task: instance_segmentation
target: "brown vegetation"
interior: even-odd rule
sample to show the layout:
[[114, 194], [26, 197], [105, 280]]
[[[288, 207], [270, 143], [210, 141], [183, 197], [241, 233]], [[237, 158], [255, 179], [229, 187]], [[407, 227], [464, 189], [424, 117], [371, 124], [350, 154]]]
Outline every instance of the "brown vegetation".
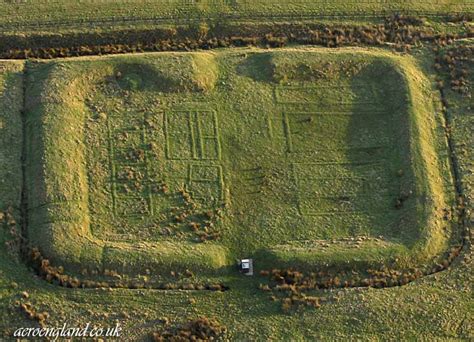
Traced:
[[[282, 47], [290, 43], [318, 45], [329, 47], [335, 47], [351, 45], [381, 45], [387, 43], [394, 44], [397, 49], [407, 50], [412, 46], [424, 41], [432, 41], [439, 38], [432, 30], [423, 26], [423, 21], [416, 17], [400, 15], [394, 15], [387, 18], [384, 24], [375, 24], [362, 26], [354, 25], [287, 24], [277, 24], [270, 26], [255, 26], [250, 28], [228, 25], [224, 28], [218, 25], [212, 27], [203, 35], [200, 28], [192, 27], [179, 27], [173, 30], [165, 29], [156, 29], [152, 31], [123, 31], [104, 34], [74, 34], [49, 37], [39, 36], [0, 36], [1, 45], [0, 58], [20, 59], [33, 58], [40, 58], [44, 59], [93, 55], [132, 53], [150, 51], [186, 51], [200, 49], [210, 49], [226, 47], [259, 46], [273, 48]], [[468, 26], [465, 36], [471, 38], [474, 34]]]
[[223, 336], [226, 332], [226, 328], [220, 325], [220, 323], [215, 320], [204, 317], [202, 317], [174, 327], [166, 326], [162, 331], [153, 333], [153, 340], [158, 342], [165, 341], [211, 341]]
[[[474, 62], [474, 46], [463, 46], [465, 45], [454, 46], [444, 49], [441, 48], [448, 44], [445, 40], [437, 40], [438, 47], [434, 50], [439, 53], [435, 60], [434, 68], [438, 71], [444, 71], [448, 78], [451, 89], [460, 93], [465, 96], [472, 97], [470, 80]], [[442, 83], [438, 85], [441, 88], [445, 85]]]
[[[333, 273], [322, 271], [305, 273], [292, 269], [274, 269], [270, 271], [266, 270], [259, 271], [261, 276], [269, 278], [269, 284], [259, 284], [260, 290], [273, 293], [271, 300], [281, 300], [283, 311], [288, 311], [291, 307], [311, 306], [316, 308], [320, 306], [320, 300], [316, 300], [317, 297], [308, 296], [305, 292], [323, 289], [339, 288], [368, 287], [381, 288], [405, 285], [423, 276], [432, 274], [448, 268], [461, 253], [462, 246], [458, 245], [453, 247], [437, 262], [432, 266], [427, 266], [422, 269], [416, 268], [412, 268], [404, 270], [397, 270], [384, 267], [377, 269], [368, 269], [365, 273], [364, 277], [362, 273], [354, 271]], [[283, 299], [279, 299], [275, 294], [283, 294]]]
[[12, 206], [9, 206], [5, 212], [0, 212], [0, 229], [3, 225], [3, 228], [6, 229], [9, 238], [5, 241], [5, 245], [10, 254], [14, 257], [18, 259], [19, 258], [24, 238], [21, 234], [19, 227], [14, 215], [14, 210]]
[[[39, 276], [49, 282], [63, 287], [74, 288], [122, 288], [141, 289], [182, 290], [198, 290], [221, 291], [226, 291], [230, 289], [223, 284], [219, 283], [202, 284], [196, 283], [174, 283], [150, 282], [148, 277], [132, 280], [127, 280], [115, 271], [106, 269], [102, 275], [108, 277], [115, 279], [94, 280], [88, 279], [80, 279], [77, 277], [65, 274], [63, 266], [53, 266], [48, 259], [45, 259], [37, 248], [30, 249], [29, 255], [31, 264], [37, 271]], [[173, 272], [173, 276], [178, 276], [187, 278], [191, 278], [195, 275], [191, 271], [185, 270], [184, 274]], [[98, 272], [82, 270], [83, 275], [89, 274], [98, 276]]]
[[16, 304], [17, 304], [20, 311], [24, 313], [29, 319], [37, 321], [41, 327], [45, 327], [46, 323], [46, 321], [49, 317], [49, 313], [47, 312], [38, 312], [33, 306], [30, 302], [23, 303], [18, 301]]

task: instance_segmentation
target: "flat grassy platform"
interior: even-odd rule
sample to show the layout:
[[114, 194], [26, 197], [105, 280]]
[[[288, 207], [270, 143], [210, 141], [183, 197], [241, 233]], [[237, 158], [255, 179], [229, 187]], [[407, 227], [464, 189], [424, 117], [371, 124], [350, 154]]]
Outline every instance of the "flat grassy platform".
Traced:
[[290, 48], [272, 52], [256, 49], [227, 49], [214, 52], [164, 53], [27, 63], [27, 186], [29, 194], [29, 238], [45, 255], [61, 265], [115, 269], [132, 274], [151, 267], [158, 270], [195, 269], [212, 274], [224, 272], [240, 257], [255, 257], [257, 269], [281, 266], [308, 268], [314, 267], [365, 268], [396, 260], [395, 266], [408, 267], [427, 260], [446, 248], [450, 227], [442, 218], [442, 209], [451, 205], [453, 198], [446, 142], [436, 115], [431, 86], [412, 58], [374, 49], [348, 48], [344, 49]]

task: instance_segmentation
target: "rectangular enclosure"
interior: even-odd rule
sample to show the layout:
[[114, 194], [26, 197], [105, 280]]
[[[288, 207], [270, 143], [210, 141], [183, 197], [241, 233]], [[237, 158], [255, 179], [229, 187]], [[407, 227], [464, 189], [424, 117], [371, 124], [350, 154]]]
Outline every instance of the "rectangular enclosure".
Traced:
[[[29, 130], [38, 130], [31, 140], [29, 175], [39, 166], [45, 170], [44, 178], [32, 178], [29, 188], [31, 196], [39, 199], [37, 206], [42, 214], [31, 212], [29, 231], [32, 239], [52, 255], [69, 264], [99, 264], [105, 267], [118, 264], [130, 273], [148, 267], [187, 267], [191, 264], [211, 272], [226, 266], [235, 255], [258, 255], [269, 264], [305, 265], [359, 262], [381, 262], [394, 255], [419, 261], [415, 251], [426, 256], [442, 247], [444, 243], [438, 236], [443, 224], [435, 210], [449, 202], [451, 195], [440, 190], [430, 203], [425, 200], [434, 189], [446, 188], [442, 182], [450, 172], [437, 154], [447, 148], [436, 122], [430, 119], [433, 105], [423, 93], [430, 87], [412, 59], [375, 49], [284, 49], [272, 52], [256, 49], [225, 49], [217, 52], [165, 53], [47, 62], [33, 66], [28, 74], [43, 81], [29, 84], [26, 96], [44, 88], [37, 103], [29, 108]], [[335, 241], [361, 237], [366, 241], [356, 252], [350, 246], [325, 249], [314, 248], [320, 240]], [[70, 237], [75, 248], [65, 248], [61, 242]], [[384, 247], [375, 249], [372, 240], [382, 238]], [[413, 83], [414, 78], [425, 82], [423, 86]], [[133, 265], [127, 265], [126, 258], [134, 260]], [[304, 240], [306, 248], [298, 247]]]

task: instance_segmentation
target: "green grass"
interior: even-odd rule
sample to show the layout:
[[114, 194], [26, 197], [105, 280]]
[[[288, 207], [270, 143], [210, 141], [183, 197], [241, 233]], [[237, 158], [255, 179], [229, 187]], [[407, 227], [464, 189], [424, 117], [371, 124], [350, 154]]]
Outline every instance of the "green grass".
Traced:
[[[332, 298], [318, 309], [304, 309], [291, 314], [283, 314], [278, 303], [270, 301], [270, 295], [257, 289], [263, 278], [257, 276], [252, 278], [232, 274], [222, 277], [231, 290], [223, 293], [204, 291], [191, 292], [118, 289], [108, 291], [101, 289], [68, 289], [49, 284], [36, 276], [4, 246], [2, 242], [11, 240], [9, 232], [1, 227], [0, 237], [0, 339], [13, 342], [12, 334], [19, 326], [38, 326], [18, 309], [17, 301], [30, 301], [37, 310], [49, 312], [51, 316], [47, 321], [48, 327], [60, 327], [66, 320], [80, 326], [92, 322], [107, 327], [119, 322], [124, 329], [123, 340], [148, 341], [151, 333], [162, 328], [161, 318], [166, 317], [173, 323], [204, 316], [213, 317], [228, 328], [227, 340], [320, 340], [329, 341], [346, 339], [377, 340], [472, 340], [472, 278], [472, 247], [468, 244], [461, 257], [445, 271], [418, 280], [406, 286], [381, 289], [366, 288], [324, 291], [315, 291], [315, 295]], [[114, 112], [125, 117], [126, 108], [139, 109], [143, 105], [158, 105], [157, 114], [160, 110], [159, 104], [132, 94], [145, 90], [159, 95], [161, 83], [148, 85], [148, 77], [141, 77], [136, 69], [129, 75], [123, 75], [129, 68], [120, 69], [115, 58], [75, 61], [57, 61], [50, 63], [27, 64], [27, 78], [23, 79], [24, 62], [0, 61], [0, 209], [4, 210], [11, 205], [19, 212], [21, 185], [21, 111], [23, 107], [23, 82], [27, 83], [28, 140], [39, 139], [39, 144], [30, 144], [27, 151], [36, 158], [27, 163], [29, 170], [36, 162], [43, 163], [44, 146], [48, 144], [52, 157], [57, 146], [52, 140], [80, 144], [92, 144], [101, 136], [99, 127], [105, 110], [92, 111], [89, 107], [113, 104], [113, 97], [101, 92], [108, 88], [107, 80], [98, 85], [91, 82], [104, 74], [116, 75], [115, 71], [120, 70], [123, 76], [118, 82], [119, 91], [130, 91], [133, 101], [124, 106], [118, 101]], [[422, 94], [405, 114], [418, 113], [428, 120], [428, 124], [403, 123], [410, 127], [424, 127], [423, 133], [434, 134], [432, 128], [442, 124], [438, 94], [431, 92], [433, 79], [433, 55], [417, 50], [413, 54], [420, 62], [398, 57], [397, 65], [405, 64], [397, 74], [411, 80], [406, 88], [422, 84], [419, 90]], [[460, 181], [468, 199], [472, 199], [472, 168], [474, 157], [470, 142], [472, 134], [472, 101], [452, 91], [447, 91], [456, 156], [462, 170]], [[421, 161], [411, 174], [403, 173], [409, 181], [436, 170], [444, 180], [416, 183], [450, 199], [449, 190], [436, 189], [437, 185], [450, 182], [450, 174], [445, 171], [446, 155], [443, 139], [420, 135], [429, 153], [421, 149], [419, 142], [406, 138], [415, 148], [404, 146], [412, 153], [418, 151], [428, 158], [427, 169]], [[71, 178], [65, 180], [85, 188], [90, 185], [76, 171], [76, 163], [82, 161], [83, 169], [91, 168], [89, 162], [101, 158], [99, 154], [71, 161], [69, 169], [61, 168], [62, 155], [48, 161], [58, 162], [56, 171]], [[286, 80], [272, 68], [262, 68], [268, 59], [262, 58], [259, 64], [245, 64], [240, 70], [247, 70], [247, 77], [261, 73], [254, 82], [278, 82]], [[193, 90], [204, 96], [215, 91], [205, 85], [214, 78], [203, 77], [201, 82], [172, 82], [183, 96], [195, 96]], [[40, 139], [50, 121], [35, 120], [45, 112], [58, 114], [57, 118], [66, 120], [55, 122], [67, 133], [62, 135], [47, 131], [50, 141]], [[181, 62], [167, 65], [177, 67], [168, 71], [177, 77], [161, 74], [162, 79], [180, 80], [183, 74], [194, 73], [185, 59]], [[422, 229], [410, 229], [402, 240], [409, 244], [413, 237], [434, 236]], [[231, 63], [224, 63], [224, 68], [218, 67], [214, 89], [221, 89], [222, 76]], [[82, 151], [67, 145], [58, 149], [78, 157]], [[67, 78], [78, 74], [89, 82], [71, 84]], [[71, 213], [85, 214], [76, 208], [64, 214], [69, 223]], [[83, 101], [91, 84], [98, 89]], [[61, 188], [49, 178], [48, 190]], [[258, 107], [252, 113], [266, 113], [270, 109]], [[93, 62], [101, 68], [85, 73]], [[408, 211], [422, 210], [423, 204], [414, 205]], [[274, 57], [272, 61], [285, 64], [285, 58]], [[257, 50], [250, 52], [241, 50], [249, 56], [254, 53], [267, 54]], [[305, 241], [291, 243], [296, 247], [305, 246]], [[244, 151], [250, 149], [244, 144], [229, 144], [229, 146], [243, 146]], [[33, 200], [43, 193], [32, 191]], [[22, 298], [22, 291], [28, 291], [29, 299]], [[71, 186], [68, 196], [77, 195]], [[416, 94], [416, 90], [405, 90], [406, 94]], [[443, 130], [437, 128], [435, 136], [443, 134]], [[226, 82], [229, 93], [233, 83]], [[133, 57], [141, 62], [149, 58]], [[130, 226], [133, 230], [137, 222], [131, 221]], [[254, 105], [240, 102], [246, 108]], [[197, 63], [209, 63], [207, 58]], [[430, 245], [421, 239], [423, 247]], [[432, 99], [435, 110], [428, 104]], [[38, 232], [38, 239], [46, 237]], [[339, 248], [337, 242], [330, 248]], [[239, 109], [232, 107], [231, 114]], [[373, 244], [383, 243], [374, 239]], [[167, 63], [164, 57], [159, 63]], [[473, 210], [471, 201], [467, 207]], [[40, 135], [31, 135], [32, 130]], [[31, 186], [31, 178], [26, 185]]]
[[74, 30], [88, 32], [92, 29], [107, 30], [114, 28], [138, 27], [136, 25], [151, 26], [162, 23], [175, 24], [176, 20], [183, 22], [208, 19], [212, 20], [237, 19], [255, 20], [261, 18], [284, 20], [290, 18], [299, 19], [319, 17], [341, 18], [339, 19], [382, 17], [390, 13], [403, 12], [436, 16], [452, 13], [474, 12], [473, 4], [467, 0], [446, 0], [412, 1], [408, 2], [400, 0], [388, 1], [342, 1], [304, 0], [289, 2], [284, 2], [273, 0], [256, 1], [240, 0], [206, 0], [196, 1], [166, 0], [154, 1], [150, 0], [114, 1], [110, 0], [92, 1], [53, 1], [36, 0], [26, 2], [0, 1], [0, 28], [6, 31], [17, 31], [19, 27], [22, 31], [31, 32], [37, 31], [52, 32]]
[[[20, 221], [21, 211], [22, 169], [22, 143], [23, 139], [22, 116], [21, 112], [23, 108], [23, 74], [24, 62], [10, 62], [0, 61], [0, 173], [0, 212], [10, 211], [13, 215], [12, 219], [18, 222]], [[11, 231], [6, 231], [6, 235], [0, 233], [0, 242], [2, 247], [8, 249], [13, 253], [9, 258], [17, 259], [18, 256], [14, 245], [10, 247], [6, 245], [6, 237], [12, 239]], [[19, 230], [19, 226], [13, 223], [9, 229]]]
[[23, 81], [22, 76], [23, 62], [6, 62], [0, 61], [0, 164], [2, 165], [0, 179], [0, 191], [2, 195], [0, 199], [0, 208], [4, 209], [8, 206], [13, 205], [17, 211], [20, 206], [21, 178], [17, 177], [21, 174], [21, 156], [22, 134], [21, 111], [23, 107]]
[[[214, 277], [217, 259], [224, 265], [247, 252], [259, 251], [257, 262], [278, 260], [276, 267], [293, 266], [307, 267], [313, 262], [339, 263], [338, 268], [371, 267], [371, 260], [387, 260], [389, 254], [410, 256], [398, 263], [417, 264], [442, 251], [449, 242], [458, 244], [459, 227], [441, 219], [445, 209], [455, 215], [452, 205], [453, 187], [449, 159], [452, 152], [459, 164], [459, 184], [466, 197], [468, 210], [473, 213], [473, 179], [472, 99], [450, 90], [448, 72], [434, 73], [434, 54], [427, 49], [414, 48], [408, 56], [381, 50], [357, 48], [337, 50], [292, 48], [284, 50], [217, 50], [213, 53], [145, 54], [131, 56], [87, 58], [49, 61], [0, 61], [0, 212], [12, 205], [16, 221], [20, 222], [21, 185], [28, 187], [29, 236], [59, 262], [68, 261], [67, 271], [87, 265], [106, 265], [127, 272], [132, 268], [143, 279], [143, 268], [150, 259], [155, 261], [150, 276], [166, 276], [168, 281], [183, 281], [166, 273], [186, 266], [204, 271], [185, 281], [221, 281], [231, 288], [229, 292], [129, 289], [71, 289], [49, 284], [17, 258], [17, 249], [12, 249], [10, 227], [0, 225], [0, 340], [13, 341], [12, 333], [19, 327], [39, 326], [18, 308], [20, 302], [30, 302], [37, 311], [48, 311], [47, 327], [61, 327], [66, 321], [82, 327], [89, 321], [107, 328], [119, 322], [123, 328], [122, 341], [149, 341], [152, 332], [163, 329], [163, 317], [175, 325], [202, 316], [213, 317], [228, 329], [225, 340], [239, 341], [336, 340], [442, 340], [469, 341], [474, 339], [472, 289], [474, 276], [472, 245], [467, 241], [460, 257], [444, 271], [420, 278], [405, 286], [381, 289], [365, 288], [314, 290], [309, 294], [329, 298], [319, 309], [307, 308], [282, 312], [281, 303], [270, 300], [271, 294], [257, 289], [267, 279], [261, 276], [245, 277], [233, 271]], [[301, 230], [293, 224], [279, 229], [280, 220], [259, 219], [258, 211], [267, 211], [268, 217], [279, 217], [291, 206], [297, 208], [295, 198], [280, 177], [293, 171], [285, 168], [289, 159], [283, 117], [270, 121], [267, 114], [276, 112], [275, 92], [268, 89], [298, 83], [323, 83], [326, 77], [338, 84], [354, 82], [350, 76], [338, 81], [333, 68], [348, 60], [367, 62], [364, 83], [384, 84], [384, 89], [393, 89], [402, 106], [393, 99], [382, 97], [383, 120], [393, 121], [393, 125], [381, 127], [376, 121], [331, 121], [337, 128], [322, 135], [328, 147], [339, 139], [357, 143], [358, 135], [342, 133], [382, 129], [384, 139], [394, 139], [396, 149], [382, 153], [388, 161], [378, 173], [400, 189], [414, 189], [414, 193], [398, 211], [391, 207], [383, 216], [375, 211], [381, 204], [357, 199], [359, 205], [372, 211], [375, 219], [359, 215], [349, 221], [356, 227], [351, 230], [337, 217], [330, 218], [334, 229], [300, 220]], [[145, 114], [159, 120], [149, 122], [162, 130], [168, 108], [183, 104], [183, 99], [215, 105], [221, 139], [221, 159], [226, 207], [216, 224], [224, 235], [216, 242], [195, 243], [195, 235], [176, 222], [172, 231], [184, 234], [161, 235], [162, 226], [170, 227], [174, 216], [165, 217], [154, 226], [148, 216], [111, 217], [110, 165], [108, 161], [107, 124], [132, 126]], [[19, 22], [61, 20], [70, 16], [103, 18], [105, 13], [130, 13], [136, 2], [84, 4], [49, 2], [43, 7], [36, 2], [0, 4], [11, 31]], [[264, 190], [247, 198], [239, 169], [243, 159], [246, 165], [262, 164], [271, 176]], [[313, 107], [304, 102], [302, 111], [319, 110], [345, 92], [341, 88], [332, 93], [291, 93], [290, 97], [299, 101], [322, 101]], [[435, 90], [436, 77], [445, 78], [448, 122], [444, 122], [439, 95]], [[367, 170], [356, 166], [315, 171], [321, 175], [361, 174]], [[154, 164], [166, 159], [165, 134], [147, 135], [161, 152]], [[157, 196], [160, 208], [184, 206], [182, 196]], [[21, 155], [22, 127], [26, 129], [26, 180], [22, 185]], [[373, 8], [378, 5], [339, 3], [337, 9]], [[315, 147], [315, 140], [294, 140], [294, 147]], [[318, 131], [305, 130], [304, 122], [295, 122], [300, 132], [318, 138]], [[342, 160], [358, 158], [357, 154], [340, 152], [331, 154]], [[115, 239], [116, 249], [104, 249], [100, 239]], [[444, 134], [451, 132], [454, 151], [447, 152]], [[125, 147], [137, 148], [133, 132], [124, 139]], [[350, 239], [352, 233], [372, 236], [359, 243]], [[462, 25], [441, 25], [437, 30], [457, 31]], [[53, 31], [83, 29], [82, 25], [67, 28], [56, 25]], [[353, 87], [350, 94], [366, 95], [365, 88]], [[180, 185], [165, 179], [172, 195]], [[339, 183], [324, 188], [324, 192], [338, 191]], [[459, 2], [463, 12], [472, 12], [468, 4]], [[283, 14], [288, 9], [283, 5], [272, 9]], [[262, 200], [243, 205], [256, 196], [266, 197]], [[40, 209], [43, 202], [61, 204]], [[201, 213], [210, 201], [206, 200], [197, 209]], [[179, 175], [180, 167], [173, 167], [168, 172]], [[200, 223], [208, 219], [202, 215], [194, 218]], [[135, 210], [133, 205], [124, 205], [122, 210]], [[472, 214], [467, 216], [468, 227], [472, 227]], [[281, 129], [268, 131], [269, 123]], [[316, 263], [309, 270], [321, 270]], [[382, 4], [385, 9], [398, 3]], [[397, 176], [400, 164], [404, 175]], [[22, 111], [27, 112], [22, 126]], [[249, 212], [256, 220], [244, 217]], [[343, 72], [352, 72], [353, 64]], [[120, 153], [118, 160], [129, 157]], [[320, 121], [306, 121], [311, 126]], [[160, 244], [167, 249], [155, 249]], [[271, 245], [280, 247], [274, 252]]]
[[[324, 49], [289, 49], [272, 52], [256, 49], [234, 49], [211, 53], [169, 53], [28, 63], [27, 112], [28, 149], [29, 240], [58, 264], [80, 268], [112, 269], [133, 274], [151, 268], [166, 273], [172, 270], [189, 268], [212, 274], [233, 266], [235, 258], [255, 255], [257, 269], [281, 266], [310, 268], [330, 266], [360, 268], [377, 267], [397, 258], [396, 267], [414, 266], [427, 261], [448, 247], [450, 223], [442, 221], [440, 209], [453, 203], [449, 169], [444, 138], [438, 131], [442, 123], [432, 117], [434, 96], [430, 85], [412, 59], [375, 49], [368, 50], [352, 48], [328, 51]], [[194, 222], [222, 235], [218, 241], [196, 242], [197, 236], [189, 226]], [[402, 208], [396, 208], [396, 199], [404, 196]], [[217, 211], [214, 219], [206, 218], [207, 211]], [[348, 241], [351, 237], [361, 239], [354, 247]], [[190, 195], [188, 204], [179, 191]], [[184, 214], [182, 221], [174, 218]], [[163, 184], [169, 193], [161, 191]]]

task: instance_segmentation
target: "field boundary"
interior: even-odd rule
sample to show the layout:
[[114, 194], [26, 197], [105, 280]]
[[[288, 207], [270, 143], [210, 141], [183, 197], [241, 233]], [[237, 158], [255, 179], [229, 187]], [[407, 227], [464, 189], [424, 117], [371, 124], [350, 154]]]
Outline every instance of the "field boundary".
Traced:
[[[351, 46], [382, 46], [388, 43], [399, 47], [416, 44], [418, 42], [431, 42], [446, 35], [423, 28], [420, 18], [396, 14], [384, 16], [382, 22], [365, 24], [363, 29], [354, 23], [323, 23], [316, 20], [307, 23], [287, 21], [268, 23], [258, 21], [245, 25], [235, 22], [208, 24], [203, 20], [199, 25], [179, 24], [158, 26], [154, 28], [138, 28], [133, 29], [121, 28], [115, 31], [103, 32], [88, 31], [84, 32], [43, 32], [37, 29], [31, 34], [7, 33], [0, 33], [0, 59], [22, 59], [37, 58], [44, 59], [98, 55], [164, 51], [186, 51], [200, 49], [207, 50], [216, 48], [245, 46], [280, 47], [290, 44], [307, 45], [320, 45], [328, 47]], [[457, 35], [457, 38], [474, 37], [472, 29]], [[463, 22], [472, 22], [472, 19], [463, 19]]]

